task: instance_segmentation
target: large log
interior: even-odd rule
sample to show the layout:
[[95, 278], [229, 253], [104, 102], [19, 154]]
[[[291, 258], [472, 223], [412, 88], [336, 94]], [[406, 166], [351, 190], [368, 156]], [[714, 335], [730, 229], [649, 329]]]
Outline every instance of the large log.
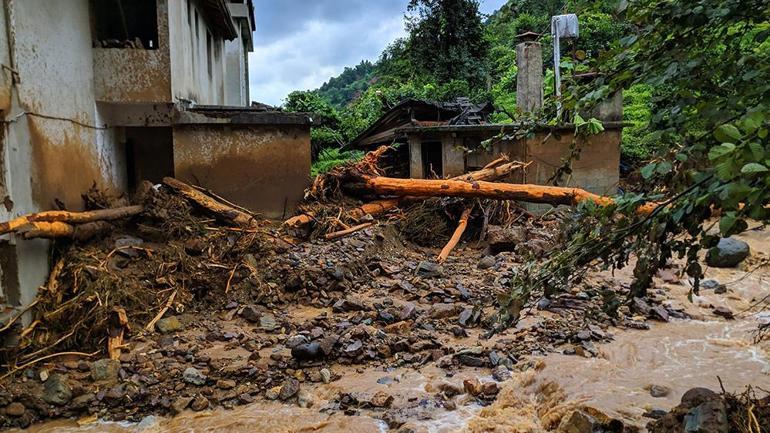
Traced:
[[168, 177], [164, 177], [163, 183], [189, 200], [208, 211], [220, 219], [243, 228], [253, 228], [258, 226], [257, 221], [254, 216], [233, 207], [220, 202], [187, 184], [174, 178]]
[[[524, 202], [574, 206], [584, 201], [592, 201], [599, 205], [605, 206], [614, 204], [614, 200], [610, 197], [602, 196], [577, 188], [523, 184], [499, 183], [482, 181], [470, 182], [448, 180], [400, 179], [377, 176], [364, 178], [363, 186], [379, 194], [401, 196], [442, 197], [482, 198], [492, 199], [524, 201]], [[644, 214], [650, 213], [657, 207], [657, 203], [646, 203], [638, 208], [637, 212]]]
[[108, 231], [113, 227], [105, 221], [95, 221], [78, 225], [74, 225], [62, 222], [32, 222], [16, 230], [21, 234], [24, 239], [33, 239], [37, 238], [48, 239], [55, 239], [62, 238], [71, 239], [79, 241], [84, 241]]
[[57, 211], [47, 211], [21, 216], [9, 221], [0, 223], [0, 234], [4, 234], [16, 231], [22, 227], [26, 227], [35, 222], [58, 222], [72, 224], [80, 224], [97, 221], [113, 220], [132, 216], [141, 213], [144, 208], [140, 205], [81, 212]]

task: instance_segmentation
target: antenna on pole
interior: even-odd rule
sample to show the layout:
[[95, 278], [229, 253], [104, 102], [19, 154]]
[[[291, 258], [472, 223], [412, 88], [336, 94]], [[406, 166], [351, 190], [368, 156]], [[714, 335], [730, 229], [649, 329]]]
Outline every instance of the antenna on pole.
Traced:
[[551, 33], [553, 37], [554, 71], [554, 89], [557, 101], [557, 119], [561, 119], [562, 109], [562, 105], [560, 100], [561, 96], [560, 55], [560, 39], [565, 38], [578, 38], [579, 33], [578, 24], [578, 17], [574, 14], [553, 16], [551, 20]]

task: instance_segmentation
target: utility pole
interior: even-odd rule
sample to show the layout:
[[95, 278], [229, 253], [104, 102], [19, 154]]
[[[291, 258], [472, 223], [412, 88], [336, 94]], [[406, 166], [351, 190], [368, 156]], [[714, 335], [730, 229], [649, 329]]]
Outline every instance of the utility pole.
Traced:
[[557, 101], [557, 119], [561, 119], [562, 109], [562, 105], [560, 100], [561, 96], [560, 55], [560, 39], [577, 38], [579, 33], [578, 26], [578, 17], [574, 14], [553, 16], [551, 20], [551, 33], [553, 37], [554, 73], [554, 89]]

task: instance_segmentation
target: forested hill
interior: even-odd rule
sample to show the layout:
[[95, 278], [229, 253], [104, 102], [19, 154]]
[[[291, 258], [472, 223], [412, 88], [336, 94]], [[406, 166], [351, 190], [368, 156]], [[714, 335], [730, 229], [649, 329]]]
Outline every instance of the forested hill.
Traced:
[[[580, 39], [564, 42], [562, 46], [564, 77], [593, 70], [605, 52], [616, 46], [632, 30], [612, 0], [511, 0], [491, 16], [479, 14], [479, 0], [410, 0], [405, 16], [406, 37], [391, 42], [376, 62], [364, 61], [355, 66], [346, 68], [339, 76], [332, 78], [317, 90], [291, 92], [284, 107], [287, 111], [305, 111], [314, 113], [313, 144], [315, 149], [336, 148], [347, 142], [371, 124], [390, 106], [405, 98], [417, 98], [444, 101], [463, 96], [478, 102], [489, 101], [498, 109], [492, 119], [498, 122], [511, 122], [516, 116], [516, 62], [515, 55], [516, 35], [529, 31], [540, 33], [545, 66], [546, 96], [552, 92], [552, 42], [549, 33], [551, 16], [569, 12], [578, 14], [580, 23]], [[639, 160], [649, 156], [656, 139], [645, 132], [650, 118], [653, 92], [647, 86], [638, 86], [626, 91], [625, 112], [627, 121], [635, 126], [624, 130], [623, 152], [626, 157]]]

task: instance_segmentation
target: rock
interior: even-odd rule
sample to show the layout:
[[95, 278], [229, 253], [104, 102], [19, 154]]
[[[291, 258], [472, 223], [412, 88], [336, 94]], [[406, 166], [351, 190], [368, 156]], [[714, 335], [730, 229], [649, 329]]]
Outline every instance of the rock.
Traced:
[[481, 384], [478, 379], [464, 379], [463, 382], [463, 388], [465, 392], [473, 396], [477, 396], [481, 394]]
[[492, 373], [492, 377], [497, 381], [502, 382], [507, 380], [511, 378], [511, 374], [507, 367], [499, 365], [493, 369]]
[[265, 398], [269, 400], [277, 400], [279, 396], [280, 392], [282, 388], [281, 386], [277, 386], [267, 390], [265, 394]]
[[689, 390], [682, 395], [680, 404], [687, 408], [692, 408], [697, 406], [708, 400], [716, 398], [717, 394], [713, 391], [709, 389], [701, 387], [697, 387]]
[[262, 315], [259, 319], [259, 325], [263, 330], [268, 331], [273, 331], [279, 327], [278, 323], [274, 315], [269, 313], [267, 313]]
[[714, 308], [713, 313], [714, 314], [718, 316], [722, 317], [728, 320], [730, 320], [734, 319], [734, 313], [728, 307], [722, 306], [718, 306]]
[[479, 269], [488, 269], [494, 267], [496, 263], [494, 256], [485, 256], [479, 261], [478, 266]]
[[707, 253], [706, 258], [706, 262], [709, 266], [721, 268], [727, 268], [734, 267], [747, 258], [750, 253], [750, 248], [747, 243], [737, 239], [731, 238], [722, 238], [715, 247], [711, 248]]
[[484, 358], [478, 357], [466, 354], [460, 354], [455, 356], [455, 358], [460, 364], [472, 367], [483, 367], [487, 364]]
[[593, 433], [596, 429], [597, 421], [591, 416], [580, 410], [575, 410], [567, 417], [563, 418], [557, 430], [565, 433]]
[[261, 315], [261, 313], [258, 308], [252, 305], [248, 305], [243, 308], [240, 313], [240, 316], [244, 319], [252, 323], [258, 323]]
[[522, 227], [514, 227], [506, 229], [500, 226], [489, 225], [487, 233], [487, 239], [491, 252], [494, 254], [507, 251], [511, 252], [515, 251], [517, 246], [526, 242], [528, 236], [526, 228]]
[[363, 343], [359, 340], [355, 340], [346, 346], [343, 351], [346, 356], [354, 357], [358, 355], [362, 352], [363, 347]]
[[118, 375], [120, 368], [120, 360], [102, 359], [91, 364], [90, 369], [90, 374], [93, 381], [98, 382], [113, 382], [118, 380]]
[[229, 390], [235, 388], [237, 384], [234, 380], [225, 379], [221, 379], [216, 382], [217, 389], [218, 388], [224, 390]]
[[714, 290], [714, 293], [719, 294], [725, 293], [727, 289], [725, 285], [721, 284], [718, 280], [712, 279], [707, 279], [700, 282], [699, 288], [705, 290]]
[[278, 399], [283, 401], [287, 400], [292, 397], [298, 393], [300, 388], [300, 384], [298, 380], [293, 378], [288, 378], [283, 384], [280, 389], [278, 395]]
[[158, 331], [164, 334], [166, 334], [180, 331], [184, 329], [184, 325], [180, 322], [177, 316], [172, 316], [158, 320], [155, 326]]
[[409, 319], [414, 313], [416, 309], [415, 305], [410, 302], [406, 302], [403, 306], [399, 315], [399, 318], [401, 321]]
[[371, 405], [378, 408], [385, 408], [390, 407], [394, 399], [394, 397], [388, 394], [383, 391], [379, 391], [373, 395], [370, 401]]
[[437, 385], [438, 390], [444, 393], [444, 395], [450, 398], [463, 393], [463, 389], [455, 385], [448, 382], [442, 382]]
[[291, 353], [292, 357], [298, 360], [303, 361], [309, 361], [314, 360], [320, 358], [323, 354], [321, 348], [321, 344], [318, 342], [313, 342], [309, 343], [301, 344], [291, 349]]
[[189, 367], [183, 371], [183, 379], [186, 383], [198, 386], [202, 386], [206, 384], [207, 376], [197, 369], [193, 367]]
[[66, 378], [59, 374], [52, 374], [45, 383], [44, 387], [43, 400], [51, 404], [60, 405], [66, 405], [72, 398], [72, 389]]
[[474, 309], [472, 308], [465, 308], [460, 314], [458, 320], [458, 321], [462, 326], [466, 327], [473, 324]]
[[654, 409], [647, 411], [641, 416], [648, 418], [650, 418], [656, 420], [660, 419], [665, 416], [668, 412], [662, 409]]
[[304, 390], [300, 390], [297, 394], [297, 403], [299, 407], [304, 408], [311, 408], [314, 403], [314, 398], [312, 394], [308, 391]]
[[440, 277], [442, 274], [440, 266], [434, 262], [430, 261], [421, 261], [418, 265], [416, 269], [416, 274], [424, 278], [429, 278]]
[[190, 404], [194, 399], [190, 397], [180, 397], [173, 402], [171, 406], [172, 413], [176, 415], [184, 411]]
[[49, 373], [47, 369], [41, 369], [39, 373], [39, 377], [41, 382], [45, 382], [47, 381], [49, 377]]
[[665, 397], [669, 395], [671, 391], [671, 389], [665, 386], [659, 385], [651, 385], [649, 389], [650, 393], [651, 396], [655, 398], [661, 398]]
[[332, 307], [332, 311], [338, 313], [354, 311], [364, 311], [368, 309], [364, 302], [360, 300], [353, 297], [348, 297], [350, 298], [341, 299], [334, 303]]
[[454, 304], [442, 303], [438, 303], [432, 305], [429, 311], [429, 316], [434, 319], [441, 319], [451, 317], [457, 314], [458, 307]]
[[481, 395], [486, 399], [494, 399], [500, 391], [499, 385], [495, 382], [486, 382], [481, 385]]
[[674, 284], [679, 282], [680, 280], [679, 276], [673, 270], [669, 269], [662, 269], [658, 271], [658, 275], [665, 283]]
[[240, 403], [244, 404], [248, 404], [252, 403], [256, 400], [255, 399], [251, 394], [247, 393], [243, 393], [238, 395], [238, 399]]
[[650, 317], [655, 320], [666, 322], [670, 321], [669, 320], [669, 313], [664, 307], [660, 305], [655, 305], [657, 306], [652, 307], [650, 311]]
[[551, 306], [552, 302], [552, 301], [546, 298], [542, 298], [537, 302], [537, 306], [538, 310], [546, 310]]
[[334, 347], [338, 341], [339, 337], [334, 335], [323, 338], [319, 342], [321, 351], [324, 355], [328, 356], [332, 354]]
[[727, 409], [725, 403], [722, 399], [713, 399], [703, 403], [696, 407], [690, 410], [688, 414], [684, 416], [684, 433], [728, 433], [730, 429], [727, 418]]
[[204, 410], [208, 408], [210, 404], [208, 399], [202, 395], [199, 395], [194, 398], [190, 404], [190, 408], [194, 411], [198, 412]]
[[296, 335], [289, 337], [284, 344], [287, 348], [292, 349], [300, 345], [309, 343], [309, 341], [307, 337], [303, 335]]
[[326, 368], [322, 368], [319, 373], [322, 381], [323, 381], [323, 383], [327, 384], [331, 382], [332, 376], [331, 371]]
[[5, 408], [5, 412], [8, 416], [15, 417], [21, 417], [26, 412], [26, 407], [22, 403], [14, 402], [10, 404]]
[[647, 301], [641, 298], [635, 297], [634, 296], [631, 307], [633, 311], [641, 315], [646, 317], [650, 314], [651, 308]]

